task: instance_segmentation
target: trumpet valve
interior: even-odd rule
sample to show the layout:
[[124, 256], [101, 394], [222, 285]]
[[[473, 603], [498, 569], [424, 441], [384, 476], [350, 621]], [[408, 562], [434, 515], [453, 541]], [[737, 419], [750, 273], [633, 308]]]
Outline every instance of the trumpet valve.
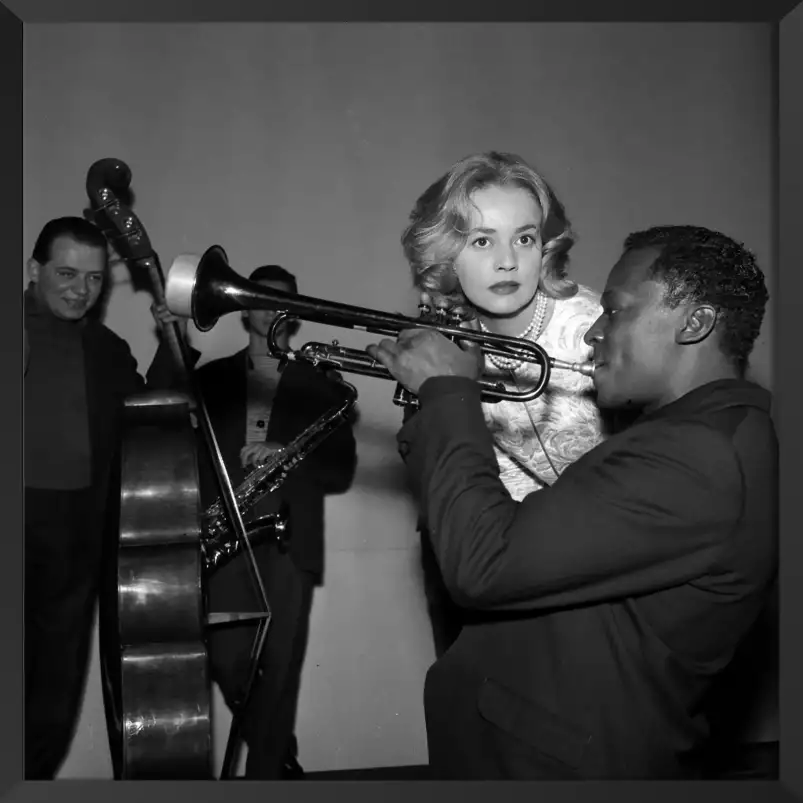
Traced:
[[329, 348], [335, 352], [339, 356], [343, 357], [347, 355], [348, 349], [340, 345], [339, 340], [333, 339], [330, 347]]

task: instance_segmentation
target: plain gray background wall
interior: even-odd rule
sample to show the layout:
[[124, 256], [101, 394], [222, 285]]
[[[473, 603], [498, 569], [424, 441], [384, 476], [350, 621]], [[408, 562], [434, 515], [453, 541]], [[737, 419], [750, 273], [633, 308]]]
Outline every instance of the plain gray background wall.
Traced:
[[[117, 24], [26, 25], [24, 80], [24, 242], [27, 251], [46, 219], [83, 210], [85, 171], [94, 160], [112, 155], [130, 164], [140, 218], [167, 269], [176, 255], [222, 244], [235, 268], [245, 274], [258, 264], [276, 261], [298, 275], [301, 293], [378, 309], [414, 313], [414, 297], [399, 245], [400, 233], [416, 196], [454, 161], [469, 152], [493, 148], [514, 151], [538, 165], [566, 205], [580, 238], [572, 253], [572, 276], [599, 291], [628, 231], [660, 223], [694, 223], [714, 227], [745, 241], [758, 255], [774, 292], [771, 240], [772, 79], [769, 26], [755, 24], [241, 24]], [[402, 413], [391, 404], [392, 384], [356, 377], [360, 394], [359, 467], [353, 490], [327, 502], [327, 564], [325, 586], [316, 597], [298, 721], [301, 761], [310, 770], [422, 763], [427, 759], [421, 690], [433, 654], [420, 581], [414, 507], [407, 495], [394, 439]], [[129, 341], [143, 373], [157, 347], [147, 293], [133, 291], [126, 268], [116, 268], [106, 323]], [[63, 776], [109, 777], [96, 665], [90, 678], [83, 718]], [[208, 334], [190, 333], [205, 360], [231, 353], [246, 343], [239, 319], [230, 315]], [[754, 357], [755, 378], [771, 387], [772, 303]], [[306, 324], [295, 342], [336, 337], [347, 345], [362, 346], [373, 338]], [[218, 709], [217, 729], [224, 738], [228, 717]]]

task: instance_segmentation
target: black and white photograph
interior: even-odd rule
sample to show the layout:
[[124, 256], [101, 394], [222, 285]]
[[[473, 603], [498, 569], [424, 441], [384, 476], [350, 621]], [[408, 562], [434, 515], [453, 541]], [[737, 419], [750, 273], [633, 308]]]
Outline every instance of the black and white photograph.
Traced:
[[[491, 18], [494, 8], [362, 15], [343, 10], [229, 15], [215, 2], [140, 12], [125, 3], [32, 4], [3, 0], [1, 36], [22, 70], [19, 104], [9, 101], [9, 200], [6, 255], [23, 272], [18, 316], [5, 339], [23, 336], [20, 405], [8, 417], [14, 510], [22, 508], [19, 545], [5, 572], [23, 580], [5, 606], [20, 631], [3, 649], [20, 678], [17, 781], [208, 781], [344, 781], [398, 782], [535, 782], [527, 796], [562, 794], [553, 782], [728, 782], [727, 799], [769, 799], [794, 766], [793, 651], [799, 569], [786, 516], [795, 468], [781, 467], [780, 391], [798, 372], [781, 327], [796, 294], [803, 129], [803, 5], [699, 2], [687, 18], [658, 1], [654, 17], [611, 2], [612, 15], [552, 10]], [[784, 428], [797, 417], [793, 399], [782, 407]]]

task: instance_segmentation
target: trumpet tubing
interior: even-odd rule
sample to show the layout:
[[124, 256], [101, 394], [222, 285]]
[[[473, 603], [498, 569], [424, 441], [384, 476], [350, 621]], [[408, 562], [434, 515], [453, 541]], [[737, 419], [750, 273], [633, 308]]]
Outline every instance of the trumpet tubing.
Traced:
[[[299, 349], [291, 353], [290, 359], [301, 359], [317, 366], [334, 368], [338, 370], [353, 372], [384, 379], [394, 379], [389, 371], [362, 350], [343, 347], [336, 340], [331, 344], [312, 341], [305, 344]], [[569, 362], [549, 357], [551, 367], [555, 369], [573, 371], [593, 378], [595, 366], [592, 362], [586, 363]]]
[[[298, 350], [280, 349], [275, 336], [283, 322], [294, 319], [367, 332], [384, 337], [396, 337], [401, 331], [409, 329], [432, 329], [453, 340], [477, 342], [484, 354], [513, 359], [541, 366], [539, 381], [531, 388], [514, 392], [499, 382], [481, 381], [483, 400], [493, 402], [507, 400], [527, 402], [544, 393], [550, 379], [552, 369], [569, 370], [593, 377], [593, 363], [571, 363], [553, 358], [539, 345], [528, 340], [462, 328], [459, 321], [442, 310], [436, 310], [434, 317], [425, 315], [415, 318], [285, 292], [246, 280], [230, 267], [224, 249], [214, 244], [202, 256], [182, 255], [174, 260], [167, 277], [165, 292], [166, 303], [171, 312], [191, 319], [200, 331], [209, 331], [223, 315], [250, 310], [271, 310], [276, 312], [268, 334], [268, 346], [273, 356], [309, 362], [320, 367], [385, 379], [393, 379], [388, 370], [361, 350], [342, 347], [336, 340], [332, 344], [308, 343]], [[397, 392], [395, 402], [403, 405], [418, 402], [411, 394]]]

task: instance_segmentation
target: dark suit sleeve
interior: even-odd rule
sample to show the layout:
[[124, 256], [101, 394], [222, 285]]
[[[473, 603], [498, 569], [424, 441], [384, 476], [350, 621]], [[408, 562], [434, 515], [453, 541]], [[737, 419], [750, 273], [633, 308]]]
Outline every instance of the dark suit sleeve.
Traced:
[[[125, 396], [141, 393], [147, 390], [160, 390], [179, 389], [182, 384], [181, 372], [175, 361], [171, 351], [165, 341], [161, 340], [144, 380], [139, 372], [137, 362], [132, 353], [129, 344], [115, 333], [111, 342], [115, 344], [114, 369], [118, 375], [121, 393]], [[193, 366], [201, 355], [197, 350], [189, 349]]]
[[[160, 337], [158, 346], [146, 375], [147, 389], [154, 390], [178, 389], [183, 387], [184, 381], [181, 368], [176, 364], [176, 360], [168, 343], [165, 339]], [[190, 368], [194, 367], [201, 355], [200, 352], [190, 347], [189, 351], [191, 363]]]
[[113, 333], [113, 337], [108, 340], [109, 346], [104, 346], [107, 354], [114, 355], [110, 364], [112, 377], [116, 374], [120, 392], [123, 397], [144, 392], [146, 388], [145, 381], [138, 371], [137, 362], [132, 353], [130, 347], [126, 341]]
[[478, 383], [456, 378], [429, 379], [422, 388], [422, 410], [399, 432], [399, 445], [424, 514], [446, 585], [457, 602], [469, 608], [523, 610], [589, 603], [652, 592], [702, 576], [716, 564], [723, 538], [739, 515], [740, 472], [729, 443], [718, 434], [694, 422], [669, 422], [628, 435], [622, 446], [602, 461], [581, 458], [550, 487], [533, 493], [517, 504], [501, 482], [491, 436], [482, 416]]
[[[224, 387], [232, 388], [232, 383], [226, 381], [224, 360], [214, 360], [199, 368], [194, 369], [195, 384], [203, 398], [210, 417], [216, 442], [221, 451], [225, 466], [235, 487], [240, 479], [239, 466], [231, 464], [234, 457], [230, 453], [224, 440], [226, 433], [222, 431], [220, 409], [223, 399], [218, 395]], [[220, 496], [221, 490], [218, 483], [215, 467], [204, 430], [198, 427], [196, 431], [196, 440], [198, 451], [198, 461], [199, 483], [202, 505], [205, 509]]]
[[[353, 430], [352, 416], [349, 416], [346, 421], [340, 424], [302, 463], [305, 478], [313, 480], [324, 493], [329, 494], [345, 493], [351, 485], [356, 469], [356, 446]], [[316, 402], [316, 412], [319, 417], [333, 407], [342, 403], [343, 395], [338, 390], [336, 381], [319, 376], [316, 380], [314, 387]], [[311, 419], [306, 426], [313, 425]]]

